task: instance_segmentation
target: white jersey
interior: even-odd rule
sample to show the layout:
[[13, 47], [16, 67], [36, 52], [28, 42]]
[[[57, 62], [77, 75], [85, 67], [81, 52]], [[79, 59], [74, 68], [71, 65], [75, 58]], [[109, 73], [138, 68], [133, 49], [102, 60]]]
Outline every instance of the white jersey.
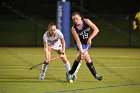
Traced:
[[56, 29], [56, 32], [54, 37], [50, 37], [50, 35], [49, 31], [46, 31], [44, 35], [43, 36], [43, 40], [46, 44], [47, 42], [50, 47], [51, 48], [57, 50], [58, 50], [62, 49], [62, 45], [60, 39], [64, 38], [64, 37], [60, 30]]

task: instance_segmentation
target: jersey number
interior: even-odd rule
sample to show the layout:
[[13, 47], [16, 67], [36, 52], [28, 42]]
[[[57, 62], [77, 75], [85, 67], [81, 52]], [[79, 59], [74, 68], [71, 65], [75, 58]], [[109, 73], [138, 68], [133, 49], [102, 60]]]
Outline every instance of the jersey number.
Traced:
[[87, 39], [88, 37], [88, 33], [86, 33], [82, 35], [83, 37], [83, 39]]

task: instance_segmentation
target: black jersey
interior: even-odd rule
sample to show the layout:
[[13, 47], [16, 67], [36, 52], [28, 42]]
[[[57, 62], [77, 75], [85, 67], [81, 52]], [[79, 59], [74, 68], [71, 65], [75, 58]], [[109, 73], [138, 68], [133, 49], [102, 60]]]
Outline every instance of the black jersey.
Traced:
[[[77, 33], [80, 39], [81, 43], [87, 45], [87, 41], [91, 33], [90, 32], [90, 28], [85, 22], [83, 18], [82, 21], [83, 26], [81, 30], [78, 29], [76, 25], [74, 25], [75, 30]], [[75, 43], [76, 45], [76, 40]]]

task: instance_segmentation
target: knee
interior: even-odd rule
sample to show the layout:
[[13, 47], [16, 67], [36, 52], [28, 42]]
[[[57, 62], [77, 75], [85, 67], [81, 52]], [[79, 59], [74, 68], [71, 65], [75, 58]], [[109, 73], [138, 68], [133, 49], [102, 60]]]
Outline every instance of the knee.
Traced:
[[88, 57], [85, 59], [86, 63], [91, 63], [91, 61], [92, 61], [90, 57]]

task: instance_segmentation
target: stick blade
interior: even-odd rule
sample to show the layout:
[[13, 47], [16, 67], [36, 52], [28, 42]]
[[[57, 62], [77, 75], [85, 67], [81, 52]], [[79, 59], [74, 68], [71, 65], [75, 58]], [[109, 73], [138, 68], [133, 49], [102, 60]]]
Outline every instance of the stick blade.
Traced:
[[30, 70], [34, 69], [32, 68], [32, 67], [28, 69]]

